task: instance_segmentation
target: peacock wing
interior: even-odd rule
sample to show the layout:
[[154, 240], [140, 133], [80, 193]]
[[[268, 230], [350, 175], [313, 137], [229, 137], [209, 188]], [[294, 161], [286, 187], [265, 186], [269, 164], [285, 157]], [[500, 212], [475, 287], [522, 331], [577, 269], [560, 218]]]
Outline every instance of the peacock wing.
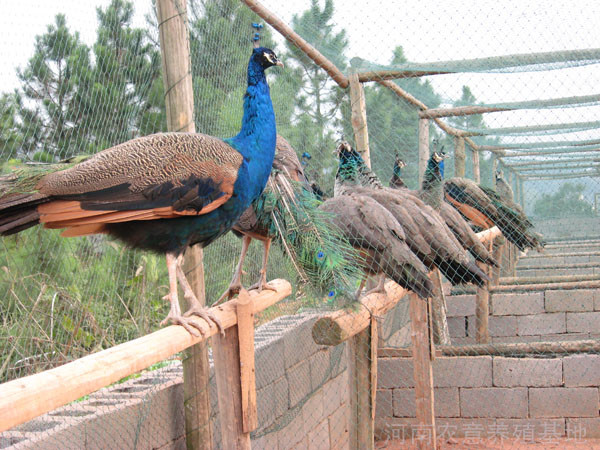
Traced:
[[476, 225], [484, 229], [492, 227], [497, 216], [498, 212], [491, 200], [479, 186], [471, 180], [464, 178], [454, 177], [445, 181], [444, 186], [445, 199], [461, 212], [465, 217]]
[[57, 228], [98, 223], [110, 223], [133, 220], [148, 220], [205, 214], [219, 207], [233, 195], [234, 185], [243, 160], [242, 154], [220, 139], [201, 134], [181, 133], [162, 133], [135, 139], [103, 151], [68, 169], [46, 175], [36, 185], [38, 192], [56, 199], [39, 207], [40, 221]]

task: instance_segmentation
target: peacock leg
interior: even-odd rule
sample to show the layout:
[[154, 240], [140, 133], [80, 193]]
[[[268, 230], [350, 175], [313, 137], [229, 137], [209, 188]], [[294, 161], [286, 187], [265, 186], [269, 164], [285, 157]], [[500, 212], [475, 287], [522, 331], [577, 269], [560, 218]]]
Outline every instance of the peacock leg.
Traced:
[[169, 322], [174, 324], [183, 326], [188, 332], [194, 336], [199, 336], [196, 324], [185, 317], [182, 316], [178, 300], [177, 285], [177, 281], [178, 257], [173, 253], [166, 252], [166, 259], [169, 281], [169, 293], [163, 297], [164, 300], [168, 300], [170, 303], [170, 310], [166, 318], [161, 322], [161, 326]]
[[365, 296], [374, 293], [381, 293], [385, 294], [386, 293], [385, 286], [385, 280], [386, 278], [384, 273], [379, 274], [379, 280], [377, 286], [369, 290], [365, 293]]
[[268, 240], [263, 241], [264, 249], [262, 264], [262, 268], [261, 268], [258, 282], [251, 286], [248, 290], [257, 289], [259, 293], [264, 289], [275, 291], [277, 289], [271, 286], [267, 283], [266, 275], [268, 259], [271, 243], [271, 239], [266, 239]]
[[[188, 302], [189, 306], [188, 310], [184, 313], [183, 318], [189, 320], [190, 315], [194, 315], [200, 317], [210, 324], [212, 322], [216, 325], [222, 335], [224, 335], [225, 331], [218, 317], [217, 317], [206, 307], [199, 302], [188, 281], [182, 268], [183, 258], [183, 254], [176, 258], [176, 274], [179, 282], [184, 293], [184, 297]], [[189, 321], [190, 324], [195, 326], [193, 321]]]
[[242, 288], [243, 287], [241, 283], [243, 263], [245, 259], [247, 252], [249, 246], [252, 239], [251, 237], [244, 235], [242, 239], [242, 248], [238, 264], [235, 271], [232, 279], [229, 286], [225, 292], [221, 295], [217, 301], [212, 304], [213, 307], [221, 303], [225, 298], [230, 299], [235, 295], [239, 293]]
[[361, 281], [359, 286], [355, 294], [355, 298], [357, 302], [358, 301], [360, 297], [360, 295], [364, 287], [369, 275], [367, 274], [365, 274], [365, 275]]

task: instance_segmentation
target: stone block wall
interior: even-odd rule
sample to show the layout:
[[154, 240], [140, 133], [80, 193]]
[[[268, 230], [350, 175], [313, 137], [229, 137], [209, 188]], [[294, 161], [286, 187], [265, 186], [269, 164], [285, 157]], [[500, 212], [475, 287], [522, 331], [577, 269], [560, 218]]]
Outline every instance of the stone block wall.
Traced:
[[[495, 293], [490, 296], [489, 330], [492, 342], [519, 342], [571, 340], [600, 338], [600, 291], [593, 289], [577, 289], [567, 291], [551, 290], [523, 293]], [[448, 324], [453, 344], [466, 344], [475, 343], [476, 320], [475, 313], [475, 295], [455, 295], [447, 297], [448, 315]]]
[[[259, 428], [251, 434], [254, 449], [329, 448], [349, 448], [349, 425], [347, 358], [345, 345], [334, 347], [317, 346], [312, 339], [311, 330], [316, 316], [309, 313], [278, 318], [256, 329], [256, 379]], [[145, 372], [125, 382], [101, 390], [80, 401], [56, 410], [4, 433], [0, 433], [0, 449], [11, 448], [77, 449], [88, 448], [186, 449], [182, 366], [178, 360], [161, 369]], [[211, 369], [210, 392], [212, 408], [211, 424], [214, 448], [222, 448], [216, 397], [216, 382]]]
[[[436, 424], [438, 433], [449, 438], [453, 436], [488, 438], [495, 435], [541, 442], [562, 437], [577, 439], [600, 437], [599, 395], [600, 377], [600, 355], [579, 354], [552, 358], [516, 358], [484, 356], [472, 357], [437, 357], [433, 363]], [[424, 433], [423, 427], [416, 427], [413, 370], [411, 358], [379, 358], [379, 378], [377, 394], [377, 414], [376, 425], [378, 439], [413, 438], [416, 433]]]

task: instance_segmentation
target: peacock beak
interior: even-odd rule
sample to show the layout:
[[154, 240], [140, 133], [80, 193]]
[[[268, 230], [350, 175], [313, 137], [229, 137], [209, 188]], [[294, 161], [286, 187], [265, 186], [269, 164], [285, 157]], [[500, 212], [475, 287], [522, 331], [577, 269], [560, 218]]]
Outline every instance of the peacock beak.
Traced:
[[284, 63], [282, 61], [278, 60], [277, 59], [276, 65], [282, 67], [282, 68], [284, 67]]

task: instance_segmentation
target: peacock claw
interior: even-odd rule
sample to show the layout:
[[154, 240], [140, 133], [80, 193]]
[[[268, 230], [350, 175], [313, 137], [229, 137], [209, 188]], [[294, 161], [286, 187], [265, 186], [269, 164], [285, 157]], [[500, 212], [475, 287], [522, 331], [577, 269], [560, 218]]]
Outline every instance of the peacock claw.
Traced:
[[259, 293], [266, 289], [266, 290], [270, 290], [276, 292], [278, 290], [274, 287], [265, 282], [266, 283], [256, 283], [248, 288], [248, 290], [257, 290]]
[[266, 279], [266, 272], [264, 269], [260, 271], [259, 281], [248, 288], [248, 290], [256, 290], [260, 293], [261, 291], [265, 289], [277, 292], [276, 288], [268, 284], [267, 280]]
[[208, 308], [196, 305], [192, 305], [184, 314], [183, 317], [188, 318], [193, 315], [200, 317], [205, 320], [209, 324], [214, 323], [217, 327], [221, 335], [224, 336], [225, 334], [225, 330], [219, 318], [211, 311]]
[[241, 283], [235, 284], [232, 283], [219, 298], [212, 305], [212, 306], [216, 306], [223, 302], [226, 298], [229, 300], [231, 299], [240, 292], [243, 287]]

